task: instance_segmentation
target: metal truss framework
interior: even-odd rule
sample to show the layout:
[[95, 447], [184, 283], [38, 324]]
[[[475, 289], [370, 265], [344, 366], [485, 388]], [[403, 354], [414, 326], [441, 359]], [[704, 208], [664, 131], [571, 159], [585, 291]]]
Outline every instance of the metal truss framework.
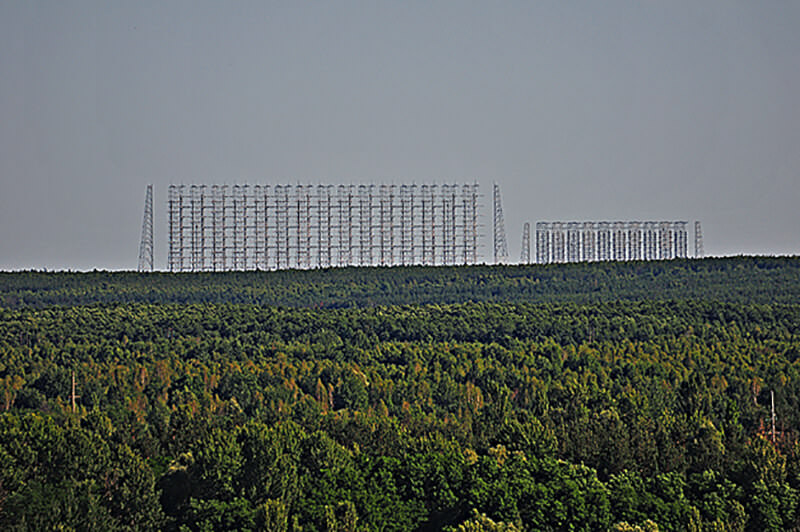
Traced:
[[148, 184], [146, 190], [146, 194], [141, 236], [139, 253], [138, 272], [153, 272], [153, 184]]
[[506, 236], [504, 219], [500, 189], [498, 184], [494, 182], [493, 189], [493, 242], [494, 260], [495, 264], [499, 264], [507, 262], [508, 258], [508, 246]]
[[525, 222], [523, 226], [522, 242], [520, 264], [530, 264], [531, 260], [531, 256], [530, 253], [531, 249], [530, 234], [530, 222]]
[[694, 247], [695, 258], [702, 258], [704, 255], [703, 243], [703, 239], [701, 225], [701, 221], [694, 221], [694, 234], [695, 238]]
[[688, 223], [684, 221], [662, 222], [617, 221], [615, 222], [537, 222], [536, 227], [536, 262], [540, 264], [575, 262], [604, 261], [657, 260], [688, 257], [687, 227]]
[[168, 197], [169, 246], [168, 267], [171, 272], [304, 269], [351, 266], [460, 265], [477, 263], [478, 231], [478, 184], [326, 185], [246, 185], [170, 185]]

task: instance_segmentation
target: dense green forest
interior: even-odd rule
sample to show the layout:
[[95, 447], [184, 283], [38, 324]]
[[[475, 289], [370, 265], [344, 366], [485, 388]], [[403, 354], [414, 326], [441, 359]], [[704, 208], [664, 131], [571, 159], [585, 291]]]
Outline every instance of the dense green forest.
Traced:
[[[639, 530], [752, 531], [800, 529], [800, 287], [798, 259], [717, 259], [706, 261], [549, 267], [360, 269], [209, 275], [0, 273], [0, 525], [3, 530], [302, 530], [307, 532], [366, 530]], [[772, 397], [777, 420], [772, 432]]]
[[198, 274], [94, 272], [86, 273], [0, 272], [0, 305], [13, 308], [120, 303], [230, 303], [331, 308], [356, 307], [397, 304], [430, 304], [480, 302], [545, 303], [593, 303], [605, 301], [659, 299], [697, 299], [746, 303], [794, 303], [800, 299], [800, 258], [735, 257], [653, 262], [587, 263], [539, 266], [405, 267], [383, 268], [341, 268], [324, 270]]

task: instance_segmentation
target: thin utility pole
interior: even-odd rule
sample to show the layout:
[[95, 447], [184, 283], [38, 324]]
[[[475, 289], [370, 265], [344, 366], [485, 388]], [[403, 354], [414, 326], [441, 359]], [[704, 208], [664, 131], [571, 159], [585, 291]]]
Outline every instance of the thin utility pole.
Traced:
[[71, 392], [71, 400], [72, 410], [74, 414], [76, 411], [76, 399], [81, 397], [76, 395], [75, 390], [75, 373], [73, 369], [72, 373]]
[[774, 391], [771, 391], [771, 425], [772, 441], [774, 445], [776, 438], [776, 420], [774, 400]]

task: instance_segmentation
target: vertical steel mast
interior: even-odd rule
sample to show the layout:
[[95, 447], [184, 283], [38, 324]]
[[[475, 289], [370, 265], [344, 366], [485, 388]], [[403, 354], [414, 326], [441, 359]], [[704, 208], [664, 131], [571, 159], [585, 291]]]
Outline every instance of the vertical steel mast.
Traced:
[[531, 260], [530, 253], [530, 222], [525, 222], [523, 227], [522, 244], [521, 257], [520, 261], [522, 265], [530, 264]]
[[150, 183], [146, 189], [146, 194], [139, 253], [138, 272], [153, 272], [153, 187]]
[[701, 225], [701, 221], [694, 221], [694, 230], [695, 242], [694, 246], [695, 258], [702, 258], [704, 255], [703, 243], [703, 239]]
[[494, 253], [494, 260], [495, 264], [504, 263], [508, 258], [508, 249], [504, 225], [504, 220], [500, 192], [500, 188], [498, 184], [494, 182], [493, 193], [493, 221]]

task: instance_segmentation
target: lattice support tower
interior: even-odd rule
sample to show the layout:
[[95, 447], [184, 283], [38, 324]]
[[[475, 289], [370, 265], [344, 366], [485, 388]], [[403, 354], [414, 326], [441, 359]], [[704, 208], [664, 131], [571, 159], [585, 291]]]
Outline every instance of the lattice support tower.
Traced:
[[154, 268], [153, 261], [153, 187], [150, 183], [146, 188], [146, 192], [144, 210], [139, 251], [138, 272], [152, 272]]
[[531, 263], [531, 257], [530, 250], [531, 252], [530, 224], [529, 222], [525, 222], [523, 226], [522, 238], [522, 242], [520, 262], [525, 265]]
[[495, 264], [505, 263], [508, 258], [508, 249], [505, 230], [500, 189], [499, 184], [494, 183], [493, 190], [493, 237], [494, 259]]
[[694, 221], [694, 254], [695, 258], [701, 258], [704, 256], [703, 239], [701, 225], [701, 221]]

